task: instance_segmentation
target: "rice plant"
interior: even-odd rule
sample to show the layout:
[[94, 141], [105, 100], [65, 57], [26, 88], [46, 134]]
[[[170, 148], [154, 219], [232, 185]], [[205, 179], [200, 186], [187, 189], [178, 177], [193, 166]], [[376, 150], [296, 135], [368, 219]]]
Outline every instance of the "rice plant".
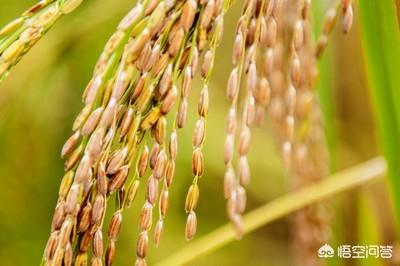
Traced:
[[[176, 208], [177, 188], [185, 192], [181, 209], [187, 218], [182, 231], [187, 242], [193, 240], [203, 220], [198, 209], [203, 198], [221, 199], [203, 192], [203, 186], [217, 177], [207, 172], [207, 141], [217, 136], [207, 134], [216, 124], [210, 122], [214, 106], [227, 105], [225, 124], [220, 132], [223, 141], [218, 163], [223, 169], [217, 184], [225, 201], [225, 212], [230, 224], [195, 240], [174, 255], [164, 256], [159, 265], [182, 265], [233, 240], [242, 238], [252, 231], [272, 221], [290, 214], [288, 222], [291, 254], [289, 265], [324, 265], [327, 261], [318, 256], [319, 249], [331, 241], [334, 225], [335, 207], [330, 197], [382, 177], [387, 170], [393, 193], [394, 213], [399, 217], [397, 150], [399, 146], [397, 86], [396, 66], [400, 64], [398, 51], [400, 40], [395, 3], [343, 0], [331, 1], [322, 9], [316, 0], [248, 0], [244, 1], [222, 0], [138, 0], [117, 24], [105, 43], [82, 92], [82, 105], [72, 124], [72, 132], [61, 148], [61, 157], [64, 161], [64, 171], [56, 169], [61, 178], [49, 234], [41, 256], [41, 265], [112, 265], [123, 249], [123, 228], [138, 227], [135, 238], [128, 241], [136, 248], [129, 254], [130, 264], [148, 265], [153, 245], [161, 250], [169, 227], [174, 227], [167, 217], [170, 208]], [[329, 177], [329, 148], [325, 137], [333, 127], [324, 125], [334, 122], [323, 111], [327, 100], [321, 96], [327, 88], [319, 85], [329, 83], [324, 74], [326, 64], [319, 63], [336, 43], [333, 38], [351, 38], [353, 34], [354, 14], [360, 9], [360, 25], [367, 70], [385, 159], [379, 157]], [[83, 0], [42, 0], [0, 30], [0, 82], [7, 85], [7, 79], [20, 65], [29, 64], [29, 52], [47, 41], [38, 42], [63, 15], [78, 12]], [[260, 129], [269, 132], [284, 175], [288, 177], [286, 194], [247, 214], [246, 207], [253, 197], [250, 187], [262, 176], [252, 170], [252, 152]], [[221, 61], [228, 70], [224, 88], [214, 82]], [[225, 38], [231, 39], [230, 57], [219, 56]], [[189, 183], [183, 180], [185, 162], [189, 161], [191, 173]], [[127, 223], [135, 204], [136, 224]], [[385, 18], [381, 26], [370, 21], [372, 16]], [[235, 8], [239, 10], [231, 23], [225, 23]], [[263, 146], [259, 155], [268, 165], [268, 158]], [[193, 127], [189, 142], [185, 132], [188, 124]], [[222, 89], [226, 97], [217, 99], [213, 94]], [[179, 153], [188, 147], [191, 154], [184, 158]], [[195, 113], [194, 121], [187, 121], [192, 108]], [[396, 252], [390, 258], [395, 265]], [[376, 34], [382, 38], [383, 42], [376, 41]], [[257, 261], [257, 265], [264, 265], [266, 261]], [[382, 56], [376, 51], [385, 51]]]

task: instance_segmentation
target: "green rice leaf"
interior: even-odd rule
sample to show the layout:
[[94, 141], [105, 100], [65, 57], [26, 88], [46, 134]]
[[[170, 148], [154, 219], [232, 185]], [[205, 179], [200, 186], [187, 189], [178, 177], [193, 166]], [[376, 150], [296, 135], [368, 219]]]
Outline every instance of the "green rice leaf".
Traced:
[[395, 1], [385, 0], [378, 1], [364, 0], [359, 1], [360, 19], [363, 50], [365, 58], [367, 75], [371, 92], [375, 107], [377, 120], [380, 131], [380, 140], [384, 154], [388, 162], [389, 170], [389, 176], [396, 212], [397, 222], [400, 222], [400, 113], [400, 35], [397, 20]]

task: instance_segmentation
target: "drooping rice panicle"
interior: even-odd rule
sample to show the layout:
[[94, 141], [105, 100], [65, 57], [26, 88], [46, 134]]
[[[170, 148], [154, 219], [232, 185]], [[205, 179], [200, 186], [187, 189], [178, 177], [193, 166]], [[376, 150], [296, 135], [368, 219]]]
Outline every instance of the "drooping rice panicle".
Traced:
[[337, 15], [337, 9], [331, 8], [326, 12], [324, 19], [322, 27], [322, 31], [318, 39], [316, 47], [315, 56], [318, 58], [320, 58], [324, 51], [328, 43], [328, 40], [329, 36], [333, 29], [336, 23]]
[[[73, 133], [62, 148], [62, 157], [66, 159], [64, 176], [62, 180], [49, 238], [44, 255], [44, 265], [70, 265], [74, 264], [111, 265], [116, 255], [116, 246], [125, 210], [132, 204], [141, 183], [146, 182], [146, 194], [139, 218], [139, 233], [136, 243], [136, 265], [146, 265], [154, 208], [158, 205], [158, 217], [154, 227], [154, 242], [158, 247], [164, 228], [171, 184], [174, 176], [178, 142], [178, 129], [184, 127], [188, 106], [188, 98], [199, 63], [202, 83], [197, 109], [198, 116], [192, 139], [192, 167], [193, 181], [186, 196], [185, 210], [188, 214], [185, 232], [186, 240], [193, 239], [197, 228], [196, 208], [199, 198], [198, 181], [204, 173], [204, 156], [202, 151], [206, 134], [210, 79], [218, 46], [223, 30], [223, 16], [233, 1], [215, 0], [210, 1], [198, 0], [148, 0], [139, 2], [121, 22], [107, 43], [97, 63], [90, 81], [83, 94], [84, 107], [74, 122]], [[322, 138], [319, 108], [313, 89], [318, 72], [315, 65], [315, 48], [311, 41], [309, 12], [311, 0], [295, 1], [296, 5], [280, 0], [251, 0], [244, 3], [242, 13], [237, 26], [232, 59], [234, 66], [227, 85], [227, 96], [231, 103], [227, 119], [224, 158], [226, 169], [224, 180], [224, 195], [227, 200], [227, 212], [240, 238], [243, 230], [242, 217], [246, 204], [246, 187], [251, 176], [247, 157], [251, 140], [251, 128], [254, 123], [261, 124], [268, 108], [277, 142], [282, 150], [282, 158], [296, 185], [308, 182], [307, 176], [318, 180], [324, 173], [324, 164], [308, 154], [315, 149], [321, 154], [325, 153]], [[113, 196], [117, 199], [117, 206], [108, 225], [107, 235], [103, 235], [105, 213]], [[351, 26], [352, 10], [351, 1], [342, 1], [346, 33]], [[327, 16], [322, 33], [326, 35], [332, 30], [335, 16]], [[170, 134], [168, 134], [168, 116], [177, 104], [177, 109]], [[303, 247], [312, 247], [316, 242], [309, 241]], [[242, 77], [246, 86], [241, 90]], [[309, 212], [309, 217], [315, 217], [315, 213]], [[240, 107], [241, 116], [236, 115]]]
[[232, 61], [235, 66], [230, 74], [227, 86], [227, 97], [231, 102], [231, 106], [227, 118], [226, 133], [226, 137], [224, 151], [224, 161], [226, 166], [226, 170], [224, 178], [224, 195], [227, 200], [227, 212], [229, 217], [233, 223], [238, 234], [240, 237], [242, 230], [242, 225], [241, 216], [236, 213], [236, 188], [238, 184], [234, 169], [233, 160], [235, 145], [234, 146], [237, 123], [237, 109], [242, 71], [244, 67], [245, 59], [247, 33], [246, 29], [248, 28], [255, 5], [255, 1], [248, 1], [243, 5], [242, 14], [237, 25], [236, 34], [233, 48]]
[[264, 8], [260, 14], [258, 21], [258, 35], [257, 42], [259, 42], [257, 53], [260, 55], [255, 57], [259, 64], [257, 76], [257, 80], [254, 93], [253, 93], [255, 100], [255, 121], [258, 126], [262, 126], [265, 119], [265, 113], [271, 98], [271, 89], [269, 80], [269, 76], [272, 70], [273, 64], [273, 49], [276, 44], [277, 34], [275, 31], [277, 31], [276, 19], [273, 18], [275, 7], [274, 9], [275, 1], [266, 1], [263, 8]]
[[341, 0], [341, 3], [336, 5], [336, 8], [331, 8], [326, 12], [323, 23], [322, 27], [322, 31], [318, 39], [315, 54], [317, 58], [320, 58], [324, 51], [328, 43], [329, 36], [336, 24], [337, 17], [338, 11], [339, 13], [341, 9], [343, 14], [342, 27], [343, 32], [347, 34], [351, 30], [353, 22], [353, 10], [352, 1]]
[[154, 234], [154, 241], [156, 246], [158, 247], [160, 243], [162, 234], [164, 230], [164, 221], [168, 207], [169, 201], [169, 190], [173, 180], [175, 172], [175, 166], [178, 148], [178, 138], [177, 129], [184, 127], [186, 120], [189, 93], [191, 89], [192, 80], [195, 75], [199, 59], [198, 37], [200, 20], [195, 21], [195, 17], [200, 11], [198, 8], [198, 3], [193, 0], [185, 2], [180, 20], [180, 25], [185, 33], [189, 33], [190, 28], [194, 25], [193, 35], [188, 39], [186, 49], [182, 49], [177, 61], [182, 61], [182, 58], [186, 57], [187, 59], [184, 65], [175, 64], [172, 75], [172, 86], [176, 88], [176, 86], [180, 72], [182, 72], [182, 83], [180, 93], [180, 98], [169, 140], [168, 151], [168, 160], [166, 166], [164, 180], [161, 193], [159, 197], [159, 218], [155, 227]]
[[[84, 95], [84, 101], [86, 105], [83, 112], [79, 115], [74, 126], [76, 133], [67, 142], [63, 149], [62, 155], [67, 156], [70, 152], [74, 156], [72, 161], [68, 158], [66, 168], [68, 169], [72, 168], [78, 160], [83, 149], [84, 141], [79, 147], [79, 152], [71, 152], [78, 143], [79, 129], [83, 126], [83, 132], [90, 135], [85, 151], [85, 155], [80, 162], [73, 182], [77, 182], [78, 177], [78, 173], [91, 173], [89, 174], [81, 174], [87, 178], [92, 176], [91, 159], [95, 159], [102, 153], [107, 155], [107, 149], [103, 149], [112, 142], [115, 134], [115, 128], [118, 109], [117, 102], [123, 95], [127, 85], [125, 82], [119, 82], [120, 77], [127, 73], [121, 70], [114, 88], [109, 84], [106, 88], [102, 88], [105, 93], [100, 93], [100, 98], [96, 101], [104, 105], [107, 103], [107, 97], [110, 98], [100, 118], [90, 119], [89, 118], [99, 116], [97, 114], [85, 119], [84, 113], [89, 111], [95, 101], [96, 92], [100, 87], [104, 78], [107, 77], [107, 72], [112, 72], [112, 67], [108, 66], [107, 58], [110, 56], [110, 50], [112, 51], [119, 45], [115, 45], [115, 36], [122, 35], [124, 37], [130, 35], [125, 33], [126, 30], [133, 28], [136, 22], [136, 18], [142, 13], [143, 8], [140, 3], [122, 21], [116, 34], [114, 34], [105, 49], [101, 58], [95, 70], [94, 76], [99, 78], [95, 90], [90, 83], [89, 88]], [[127, 166], [123, 169], [119, 169], [117, 174], [115, 169], [111, 169], [109, 174], [114, 174], [116, 177], [110, 180], [109, 188], [105, 187], [105, 193], [98, 193], [94, 200], [93, 211], [97, 211], [94, 220], [92, 214], [92, 224], [98, 224], [104, 211], [105, 200], [105, 196], [107, 189], [111, 191], [118, 190], [121, 185], [121, 188], [128, 172]], [[148, 29], [142, 32], [131, 41], [132, 45], [127, 45], [127, 53], [133, 57], [137, 57], [139, 46], [141, 46], [145, 37], [149, 34]], [[72, 197], [80, 191], [77, 189], [68, 192], [68, 197], [76, 201], [77, 196]], [[153, 17], [149, 17], [149, 25], [154, 27], [157, 20]], [[135, 134], [127, 138], [134, 139], [133, 141], [128, 140], [127, 144], [135, 144]], [[118, 52], [114, 52], [111, 56], [118, 61], [118, 56], [122, 51]], [[75, 222], [71, 219], [66, 219], [67, 224]], [[95, 123], [94, 125], [88, 126], [82, 124], [85, 123]], [[45, 261], [50, 261], [52, 256], [48, 256]], [[138, 96], [143, 102], [146, 98]], [[125, 156], [129, 152], [124, 149]], [[72, 172], [67, 180], [71, 180]], [[72, 205], [79, 204], [72, 201]], [[88, 184], [91, 180], [85, 180]], [[110, 126], [114, 123], [114, 127]], [[79, 208], [75, 211], [79, 212]], [[64, 249], [61, 245], [60, 249]], [[64, 253], [60, 251], [58, 254]], [[95, 130], [91, 135], [92, 130]], [[70, 193], [75, 191], [75, 194]], [[146, 92], [140, 94], [142, 95], [146, 93]]]
[[[312, 1], [298, 1], [296, 6], [283, 6], [283, 12], [292, 18], [281, 25], [291, 31], [290, 45], [276, 50], [273, 71], [270, 77], [272, 92], [272, 100], [270, 108], [270, 115], [272, 119], [278, 144], [282, 145], [290, 139], [290, 152], [287, 158], [283, 157], [288, 163], [288, 172], [291, 177], [292, 190], [322, 178], [326, 173], [326, 148], [323, 134], [321, 130], [321, 115], [314, 91], [315, 83], [318, 75], [314, 54], [315, 48], [312, 42], [310, 20], [309, 15]], [[295, 261], [296, 265], [320, 265], [321, 261], [317, 260], [314, 255], [316, 251], [327, 239], [327, 230], [329, 223], [327, 213], [315, 210], [326, 210], [326, 205], [321, 203], [298, 212], [292, 219], [295, 250], [299, 251]], [[296, 124], [289, 123], [288, 115], [292, 115]], [[283, 43], [281, 38], [278, 43]]]
[[[285, 92], [286, 106], [284, 122], [284, 140], [282, 146], [282, 155], [284, 164], [286, 169], [290, 170], [292, 158], [294, 139], [295, 122], [296, 101], [298, 92], [302, 82], [302, 73], [305, 69], [300, 58], [299, 54], [304, 45], [304, 16], [310, 11], [306, 11], [299, 15], [297, 15], [293, 23], [292, 35], [289, 50], [289, 74], [287, 78], [287, 87]], [[301, 13], [299, 9], [300, 3], [298, 5], [296, 14]], [[309, 0], [304, 1], [305, 5], [308, 5]]]
[[0, 83], [4, 80], [13, 66], [17, 64], [19, 61], [63, 15], [68, 14], [75, 10], [84, 0], [41, 0], [26, 11], [18, 18], [9, 23], [0, 30]]
[[[194, 236], [196, 232], [197, 222], [197, 218], [195, 212], [199, 197], [198, 179], [202, 177], [204, 173], [204, 159], [202, 151], [206, 135], [206, 122], [209, 106], [209, 94], [208, 87], [214, 64], [216, 49], [220, 42], [223, 30], [223, 18], [224, 12], [223, 8], [224, 1], [208, 1], [204, 6], [200, 18], [200, 26], [199, 24], [200, 37], [201, 38], [201, 31], [211, 31], [210, 37], [208, 41], [209, 45], [204, 52], [203, 60], [200, 71], [202, 80], [202, 88], [198, 102], [197, 112], [199, 117], [196, 123], [192, 140], [193, 151], [192, 156], [192, 173], [194, 177], [192, 184], [189, 188], [186, 198], [185, 206], [185, 210], [188, 214], [185, 233], [186, 240], [191, 240]], [[204, 48], [199, 42], [199, 47], [200, 51]]]
[[[237, 66], [232, 70], [227, 87], [227, 95], [231, 102], [231, 106], [228, 116], [226, 129], [227, 135], [225, 143], [225, 149], [224, 160], [227, 167], [224, 179], [224, 195], [228, 199], [227, 208], [228, 215], [235, 226], [239, 238], [242, 230], [241, 214], [244, 212], [246, 203], [246, 192], [244, 187], [248, 185], [250, 178], [250, 171], [247, 156], [249, 150], [251, 139], [251, 128], [257, 118], [259, 125], [263, 118], [265, 109], [269, 102], [270, 90], [267, 78], [268, 70], [264, 66], [271, 63], [273, 53], [273, 47], [276, 41], [277, 29], [276, 21], [274, 17], [279, 9], [280, 1], [247, 1], [243, 9], [241, 18], [239, 20], [233, 50], [233, 62]], [[242, 74], [245, 74], [246, 80], [246, 89], [244, 93], [242, 116], [240, 127], [240, 131], [236, 133], [237, 115], [237, 109], [240, 86], [240, 82]], [[238, 152], [237, 179], [235, 173], [232, 162], [235, 149], [234, 143], [236, 136], [238, 139], [237, 154]], [[267, 62], [263, 62], [259, 67], [258, 54], [265, 53], [270, 56], [262, 60]]]
[[[303, 46], [299, 51], [300, 59], [302, 63], [301, 83], [297, 95], [297, 104], [295, 116], [297, 123], [297, 135], [293, 151], [293, 156], [292, 183], [293, 189], [306, 185], [321, 179], [327, 175], [327, 152], [324, 135], [322, 131], [322, 114], [314, 90], [318, 74], [316, 60], [313, 55], [314, 45], [312, 42], [312, 34], [310, 18], [308, 14], [311, 7], [311, 0], [309, 3], [305, 2], [301, 9], [303, 29]], [[294, 244], [298, 253], [296, 259], [298, 265], [306, 264], [313, 265], [322, 265], [320, 261], [313, 256], [320, 246], [329, 241], [329, 227], [330, 223], [329, 204], [323, 201], [304, 209], [296, 213], [293, 218], [293, 228]], [[299, 228], [302, 228], [302, 233], [298, 232]]]
[[[113, 194], [117, 194], [120, 202], [109, 226], [108, 235], [108, 243], [104, 257], [106, 265], [110, 265], [114, 259], [117, 240], [125, 201], [130, 202], [134, 196], [139, 184], [139, 178], [134, 177], [130, 183], [126, 185], [131, 165], [131, 161], [144, 137], [151, 133], [155, 141], [150, 157], [151, 175], [148, 180], [146, 202], [143, 208], [141, 217], [146, 218], [137, 242], [137, 264], [144, 265], [148, 242], [148, 232], [152, 215], [144, 215], [151, 213], [157, 199], [158, 180], [164, 180], [165, 168], [167, 161], [164, 142], [165, 138], [166, 118], [177, 99], [177, 88], [170, 83], [171, 70], [180, 75], [185, 64], [187, 45], [194, 31], [189, 28], [184, 31], [180, 18], [184, 6], [183, 2], [175, 3], [168, 1], [151, 1], [148, 5], [140, 3], [124, 18], [106, 46], [97, 64], [91, 81], [85, 91], [83, 98], [85, 106], [73, 125], [74, 133], [64, 146], [62, 156], [66, 158], [66, 171], [71, 171], [66, 183], [77, 183], [75, 171], [85, 176], [83, 184], [72, 185], [73, 189], [64, 188], [65, 192], [72, 199], [79, 198], [79, 200], [70, 200], [75, 207], [75, 213], [66, 217], [61, 223], [66, 227], [65, 233], [72, 242], [68, 242], [69, 246], [77, 246], [72, 256], [72, 261], [86, 262], [90, 260], [89, 247], [93, 241], [93, 252], [92, 263], [100, 265], [103, 254], [103, 237], [101, 231], [108, 198]], [[207, 45], [207, 32], [218, 27], [214, 16], [218, 15], [213, 8], [208, 15], [213, 15], [205, 20], [201, 20], [193, 25], [203, 25], [203, 36], [196, 45]], [[56, 257], [50, 252], [46, 252], [45, 261], [56, 265], [65, 258], [65, 247], [58, 242], [56, 233], [51, 236], [50, 247], [54, 238], [57, 244], [55, 249]], [[90, 221], [80, 225], [90, 212]], [[140, 177], [144, 175], [139, 162], [138, 171]], [[80, 231], [72, 231], [79, 222]], [[170, 172], [170, 180], [174, 172]], [[165, 176], [165, 184], [169, 182]]]
[[[237, 217], [233, 219], [236, 228], [238, 233], [238, 237], [241, 237], [240, 221], [235, 223], [235, 220], [241, 221], [240, 216], [244, 213], [247, 199], [245, 187], [250, 183], [250, 169], [247, 156], [250, 148], [251, 138], [251, 128], [255, 122], [256, 116], [256, 98], [260, 76], [260, 69], [257, 58], [261, 52], [262, 42], [267, 45], [266, 35], [262, 36], [264, 40], [261, 40], [261, 30], [268, 30], [262, 27], [266, 26], [266, 22], [265, 18], [272, 11], [271, 6], [274, 2], [259, 1], [254, 3], [254, 7], [247, 34], [246, 48], [244, 62], [244, 73], [246, 78], [241, 120], [240, 123], [240, 130], [238, 133], [238, 145], [237, 149], [238, 155], [237, 163], [238, 173], [238, 178], [228, 206], [228, 210], [231, 217]], [[272, 34], [276, 34], [272, 25], [270, 28]], [[275, 44], [273, 38], [269, 40], [271, 45]], [[267, 89], [265, 86], [259, 89]], [[263, 100], [265, 106], [265, 100], [259, 98], [259, 100]]]

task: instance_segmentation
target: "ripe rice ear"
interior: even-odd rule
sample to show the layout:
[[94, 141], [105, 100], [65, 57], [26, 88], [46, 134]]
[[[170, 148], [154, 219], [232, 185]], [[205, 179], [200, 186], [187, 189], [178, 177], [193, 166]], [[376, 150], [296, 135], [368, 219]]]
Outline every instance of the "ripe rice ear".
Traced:
[[0, 82], [4, 80], [12, 69], [19, 61], [45, 34], [54, 25], [56, 21], [64, 15], [73, 12], [84, 0], [56, 0], [54, 1], [41, 1], [34, 5], [23, 13], [21, 17], [14, 20], [3, 27], [0, 31]]

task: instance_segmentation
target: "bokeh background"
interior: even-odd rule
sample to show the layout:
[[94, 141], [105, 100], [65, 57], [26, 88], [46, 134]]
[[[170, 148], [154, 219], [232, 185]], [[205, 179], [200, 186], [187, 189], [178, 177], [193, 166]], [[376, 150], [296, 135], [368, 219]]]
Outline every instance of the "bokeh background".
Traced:
[[[94, 64], [105, 43], [119, 21], [136, 1], [88, 0], [75, 12], [61, 19], [18, 65], [0, 86], [0, 265], [38, 265], [48, 236], [59, 185], [63, 172], [63, 162], [60, 158], [61, 147], [71, 132], [72, 122], [82, 106], [81, 95], [90, 78]], [[376, 129], [365, 76], [359, 33], [356, 6], [355, 17], [355, 26], [349, 36], [343, 36], [339, 28], [334, 31], [323, 63], [328, 66], [331, 103], [323, 108], [326, 112], [326, 125], [331, 133], [328, 140], [331, 150], [331, 170], [336, 171], [361, 162], [378, 154], [379, 150], [376, 140]], [[240, 11], [240, 2], [226, 15], [224, 39], [218, 50], [215, 69], [210, 89], [211, 101], [207, 139], [205, 146], [206, 174], [200, 181], [200, 201], [197, 214], [199, 221], [197, 238], [227, 222], [222, 188], [224, 170], [223, 157], [224, 127], [228, 104], [225, 95], [225, 84], [231, 68], [230, 60], [236, 19]], [[341, 194], [333, 198], [331, 244], [381, 244], [394, 243], [394, 220], [386, 181], [378, 181], [359, 189]], [[202, 258], [194, 260], [191, 265], [291, 265], [289, 217], [285, 217], [254, 232]], [[186, 217], [184, 210], [184, 201], [187, 190], [192, 181], [191, 168], [191, 136], [196, 117], [195, 102], [201, 89], [198, 85], [192, 92], [187, 126], [179, 132], [180, 144], [177, 173], [170, 195], [171, 201], [164, 235], [160, 248], [150, 247], [149, 263], [158, 261], [185, 245], [184, 232]], [[255, 129], [249, 160], [251, 165], [252, 180], [248, 190], [248, 211], [286, 193], [289, 181], [283, 170], [282, 164], [267, 123], [263, 127]], [[125, 212], [122, 231], [119, 239], [115, 265], [134, 265], [138, 211], [144, 200], [142, 193], [137, 198], [132, 208]], [[0, 0], [0, 25], [4, 25], [37, 1], [34, 0]], [[381, 261], [329, 261], [333, 265], [389, 265]], [[319, 0], [322, 12], [333, 1]]]

